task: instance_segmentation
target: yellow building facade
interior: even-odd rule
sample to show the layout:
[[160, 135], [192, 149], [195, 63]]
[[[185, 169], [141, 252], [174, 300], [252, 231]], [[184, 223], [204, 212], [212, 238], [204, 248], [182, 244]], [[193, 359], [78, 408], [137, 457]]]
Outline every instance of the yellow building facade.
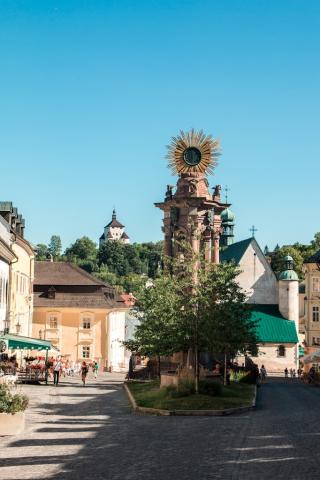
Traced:
[[305, 261], [304, 266], [305, 280], [300, 292], [300, 333], [305, 335], [305, 353], [308, 354], [320, 349], [320, 271], [319, 267], [320, 263], [320, 250]]
[[[125, 338], [125, 314], [128, 308], [113, 288], [107, 285], [76, 266], [66, 262], [35, 262], [34, 299], [33, 326], [32, 337], [48, 340], [53, 344], [66, 359], [77, 362], [82, 361], [97, 361], [104, 369], [119, 371], [126, 369], [125, 350], [121, 343]], [[117, 332], [116, 339], [114, 334], [115, 330]]]

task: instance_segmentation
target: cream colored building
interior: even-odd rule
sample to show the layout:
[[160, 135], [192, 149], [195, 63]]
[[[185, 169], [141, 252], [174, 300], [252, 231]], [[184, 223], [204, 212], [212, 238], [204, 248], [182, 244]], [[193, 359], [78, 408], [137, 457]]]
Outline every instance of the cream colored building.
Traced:
[[124, 348], [121, 343], [125, 338], [125, 315], [128, 308], [114, 289], [94, 277], [75, 265], [65, 262], [35, 262], [33, 333], [34, 337], [49, 340], [60, 352], [67, 359], [71, 361], [98, 361], [102, 368], [115, 371], [127, 370], [127, 362]]
[[10, 304], [9, 316], [10, 328], [10, 332], [28, 337], [32, 336], [33, 295], [32, 294], [34, 275], [34, 252], [30, 244], [17, 234], [11, 248], [17, 257], [17, 261], [12, 263], [11, 270], [11, 281]]
[[305, 354], [309, 354], [320, 347], [320, 250], [304, 262], [305, 280], [300, 289], [300, 333], [305, 336]]
[[[0, 243], [3, 245], [0, 249], [0, 288], [1, 292], [0, 297], [0, 316], [5, 323], [5, 327], [0, 330], [28, 337], [32, 332], [32, 312], [33, 306], [32, 287], [34, 272], [34, 252], [31, 245], [23, 238], [25, 221], [14, 206], [13, 208], [12, 202], [0, 202]], [[5, 255], [8, 255], [5, 261]]]
[[8, 327], [9, 294], [10, 269], [12, 262], [17, 261], [17, 259], [14, 253], [11, 248], [11, 238], [10, 227], [8, 223], [0, 216], [0, 332], [6, 332]]

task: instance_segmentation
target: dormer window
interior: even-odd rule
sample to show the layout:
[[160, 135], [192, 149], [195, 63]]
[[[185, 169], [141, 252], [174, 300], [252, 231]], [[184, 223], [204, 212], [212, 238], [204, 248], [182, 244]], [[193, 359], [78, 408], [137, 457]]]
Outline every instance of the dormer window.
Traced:
[[48, 298], [51, 299], [55, 299], [56, 290], [52, 285], [48, 290]]

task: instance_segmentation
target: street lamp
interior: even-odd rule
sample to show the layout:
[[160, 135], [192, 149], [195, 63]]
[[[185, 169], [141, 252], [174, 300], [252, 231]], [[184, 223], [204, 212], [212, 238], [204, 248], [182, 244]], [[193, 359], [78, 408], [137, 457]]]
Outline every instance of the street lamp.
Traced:
[[18, 334], [19, 334], [21, 330], [21, 325], [18, 319], [16, 326], [15, 324], [16, 332]]
[[8, 334], [9, 332], [10, 324], [10, 320], [7, 318], [6, 318], [3, 323], [4, 323], [4, 334]]

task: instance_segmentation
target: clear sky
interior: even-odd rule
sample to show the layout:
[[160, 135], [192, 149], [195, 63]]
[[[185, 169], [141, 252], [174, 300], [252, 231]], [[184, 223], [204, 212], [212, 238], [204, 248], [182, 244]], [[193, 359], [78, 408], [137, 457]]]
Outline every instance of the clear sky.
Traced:
[[0, 200], [12, 200], [26, 219], [26, 237], [34, 243], [48, 242], [52, 234], [60, 234], [65, 247], [84, 234], [97, 241], [110, 217], [114, 206], [132, 241], [141, 242], [161, 239], [162, 214], [152, 204], [163, 199], [166, 185], [175, 181], [166, 165], [166, 146], [179, 129], [200, 128], [220, 139], [223, 152], [214, 176], [209, 178], [210, 184], [228, 185], [236, 219], [236, 240], [250, 236], [249, 228], [254, 223], [258, 229], [256, 236], [262, 247], [295, 242], [309, 242], [319, 229], [320, 71], [320, 2], [316, 0], [103, 0], [0, 0]]

